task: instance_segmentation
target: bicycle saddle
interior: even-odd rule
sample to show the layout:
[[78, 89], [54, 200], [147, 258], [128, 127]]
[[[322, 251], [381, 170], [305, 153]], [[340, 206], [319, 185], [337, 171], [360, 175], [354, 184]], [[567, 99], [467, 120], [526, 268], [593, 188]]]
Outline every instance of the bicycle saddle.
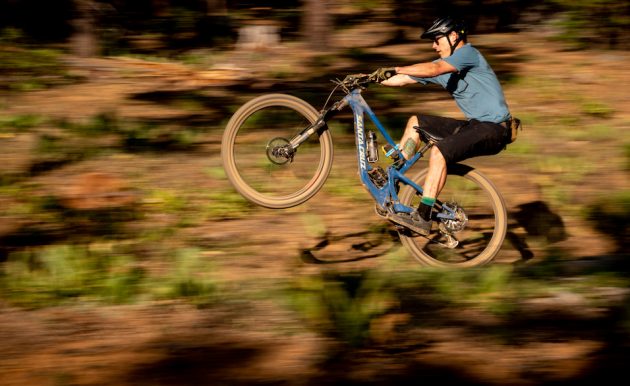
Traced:
[[414, 128], [419, 134], [422, 141], [426, 143], [435, 143], [441, 141], [444, 137], [436, 133], [432, 133], [426, 130], [421, 128], [418, 126], [414, 126]]

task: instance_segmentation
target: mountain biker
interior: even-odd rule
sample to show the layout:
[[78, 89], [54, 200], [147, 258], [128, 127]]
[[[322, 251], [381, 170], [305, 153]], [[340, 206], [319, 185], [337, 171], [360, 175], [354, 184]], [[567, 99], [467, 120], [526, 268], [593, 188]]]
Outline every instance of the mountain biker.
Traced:
[[426, 236], [430, 233], [432, 223], [431, 214], [432, 208], [446, 180], [448, 165], [475, 156], [498, 154], [510, 141], [512, 119], [500, 84], [495, 74], [481, 53], [467, 41], [467, 28], [463, 22], [451, 17], [443, 17], [435, 20], [431, 26], [422, 33], [421, 39], [430, 39], [433, 43], [433, 48], [440, 57], [434, 61], [399, 67], [381, 68], [376, 71], [378, 81], [385, 86], [402, 86], [419, 83], [425, 85], [429, 83], [439, 84], [449, 92], [466, 118], [465, 120], [419, 114], [410, 116], [399, 145], [400, 150], [406, 159], [411, 158], [418, 150], [420, 142], [419, 130], [426, 130], [430, 133], [443, 138], [431, 149], [429, 159], [429, 168], [423, 188], [423, 195], [418, 209], [410, 214], [398, 214], [391, 220]]

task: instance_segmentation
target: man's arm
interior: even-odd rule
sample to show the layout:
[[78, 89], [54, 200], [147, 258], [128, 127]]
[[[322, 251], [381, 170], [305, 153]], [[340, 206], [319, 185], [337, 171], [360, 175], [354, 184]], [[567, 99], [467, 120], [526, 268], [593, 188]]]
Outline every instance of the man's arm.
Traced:
[[435, 62], [420, 63], [409, 66], [399, 67], [395, 67], [397, 74], [408, 75], [423, 78], [428, 78], [433, 77], [447, 73], [452, 73], [458, 71], [454, 66], [443, 60], [439, 60]]
[[455, 72], [459, 71], [455, 67], [443, 60], [435, 62], [420, 63], [409, 66], [401, 67], [395, 67], [397, 75], [381, 82], [382, 85], [389, 86], [405, 86], [405, 85], [417, 83], [411, 76], [422, 78], [428, 78], [437, 76], [442, 74]]
[[417, 83], [417, 82], [410, 77], [411, 76], [401, 74], [397, 74], [388, 79], [381, 82], [380, 83], [381, 85], [398, 87]]

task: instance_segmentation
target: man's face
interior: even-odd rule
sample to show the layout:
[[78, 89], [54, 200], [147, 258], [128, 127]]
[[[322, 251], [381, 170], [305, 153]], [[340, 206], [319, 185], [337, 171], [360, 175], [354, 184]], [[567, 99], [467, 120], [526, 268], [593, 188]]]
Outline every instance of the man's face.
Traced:
[[[433, 42], [433, 48], [439, 55], [443, 59], [449, 57], [451, 54], [451, 48], [448, 40], [446, 35], [440, 35], [436, 36]], [[450, 35], [451, 41], [454, 41], [453, 35], [456, 35], [452, 31]]]

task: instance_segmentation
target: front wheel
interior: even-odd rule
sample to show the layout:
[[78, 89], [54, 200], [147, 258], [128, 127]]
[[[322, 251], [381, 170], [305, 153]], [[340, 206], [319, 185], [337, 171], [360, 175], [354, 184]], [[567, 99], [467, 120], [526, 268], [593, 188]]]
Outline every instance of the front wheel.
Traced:
[[328, 130], [321, 130], [313, 135], [300, 145], [295, 153], [284, 151], [290, 147], [289, 140], [318, 119], [319, 114], [310, 104], [293, 96], [281, 94], [269, 94], [255, 98], [239, 108], [229, 121], [222, 139], [222, 159], [226, 174], [235, 189], [248, 200], [268, 208], [287, 208], [301, 204], [310, 198], [321, 189], [331, 170], [333, 155], [332, 139]]
[[[472, 267], [489, 263], [496, 255], [500, 249], [507, 231], [507, 215], [504, 201], [494, 184], [478, 171], [464, 164], [449, 165], [446, 183], [439, 196], [440, 201], [449, 208], [438, 209], [438, 213], [447, 214], [454, 214], [451, 219], [437, 219], [433, 225], [433, 232], [427, 238], [401, 231], [400, 237], [403, 244], [419, 262], [425, 265], [437, 267]], [[421, 197], [412, 187], [405, 186], [400, 195], [401, 203], [414, 208], [418, 206]], [[412, 178], [421, 187], [429, 169], [425, 169]]]

